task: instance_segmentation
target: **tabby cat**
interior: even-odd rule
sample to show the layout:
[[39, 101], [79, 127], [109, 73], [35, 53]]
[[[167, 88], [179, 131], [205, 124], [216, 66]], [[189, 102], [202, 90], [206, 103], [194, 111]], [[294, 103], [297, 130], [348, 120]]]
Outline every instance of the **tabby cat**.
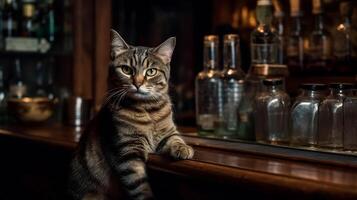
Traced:
[[176, 128], [172, 118], [172, 107], [168, 92], [168, 85], [170, 70], [170, 63], [176, 40], [173, 36], [157, 47], [152, 48], [128, 45], [116, 31], [112, 30], [111, 55], [111, 61], [109, 68], [108, 83], [109, 87], [105, 101], [100, 111], [87, 128], [83, 134], [71, 165], [70, 188], [70, 195], [75, 199], [95, 199], [99, 200], [110, 199], [118, 199], [119, 188], [123, 188], [126, 198], [135, 200], [154, 199], [148, 180], [145, 168], [145, 162], [148, 157], [148, 153], [155, 153], [166, 154], [176, 159], [188, 159], [193, 157], [193, 149], [184, 142]]

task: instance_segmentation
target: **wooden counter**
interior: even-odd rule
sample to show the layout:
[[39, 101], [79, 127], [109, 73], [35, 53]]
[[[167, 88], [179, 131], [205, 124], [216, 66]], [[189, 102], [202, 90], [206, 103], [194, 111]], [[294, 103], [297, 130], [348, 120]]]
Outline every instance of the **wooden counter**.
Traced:
[[[268, 146], [245, 143], [228, 142], [209, 139], [203, 139], [188, 134], [183, 138], [195, 148], [195, 154], [193, 160], [176, 161], [157, 155], [150, 155], [148, 164], [150, 179], [154, 187], [154, 191], [159, 191], [161, 199], [235, 199], [242, 195], [249, 195], [254, 198], [275, 199], [357, 199], [357, 158], [352, 156], [338, 157], [331, 155], [332, 161], [324, 157], [324, 154], [314, 154], [298, 151], [282, 149], [272, 149]], [[46, 164], [46, 159], [55, 159], [51, 157], [62, 151], [70, 154], [76, 146], [81, 130], [59, 125], [50, 125], [39, 127], [12, 126], [0, 128], [0, 146], [3, 152], [6, 147], [10, 156], [15, 148], [21, 156], [24, 147], [27, 147], [26, 151], [42, 146], [37, 152], [36, 157], [50, 149], [56, 149], [56, 153], [52, 153], [45, 159], [38, 159]], [[190, 132], [194, 129], [186, 129], [182, 132]], [[64, 159], [67, 163], [70, 156]], [[15, 159], [8, 155], [9, 160]], [[170, 194], [176, 194], [173, 198]], [[61, 163], [56, 165], [66, 165]]]

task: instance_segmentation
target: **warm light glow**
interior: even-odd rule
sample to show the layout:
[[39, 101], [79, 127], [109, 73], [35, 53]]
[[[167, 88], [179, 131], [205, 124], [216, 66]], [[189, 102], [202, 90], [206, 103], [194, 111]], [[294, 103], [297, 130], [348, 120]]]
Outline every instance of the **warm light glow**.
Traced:
[[345, 31], [346, 30], [346, 26], [345, 28], [344, 24], [341, 24], [337, 26], [337, 30], [340, 31]]

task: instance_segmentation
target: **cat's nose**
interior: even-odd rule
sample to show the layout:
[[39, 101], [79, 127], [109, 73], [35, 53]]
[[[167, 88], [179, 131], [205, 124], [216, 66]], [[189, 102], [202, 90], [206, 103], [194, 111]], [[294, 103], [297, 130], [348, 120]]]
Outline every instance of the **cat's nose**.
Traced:
[[144, 78], [144, 77], [139, 75], [139, 76], [134, 77], [133, 85], [137, 88], [137, 91], [139, 89], [142, 84], [143, 86]]

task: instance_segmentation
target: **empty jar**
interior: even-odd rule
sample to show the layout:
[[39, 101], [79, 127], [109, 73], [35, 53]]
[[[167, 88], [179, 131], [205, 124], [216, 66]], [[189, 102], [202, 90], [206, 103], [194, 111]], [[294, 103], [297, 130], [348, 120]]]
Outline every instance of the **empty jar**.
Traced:
[[330, 89], [330, 93], [328, 97], [323, 101], [320, 107], [319, 114], [319, 121], [318, 142], [318, 146], [322, 148], [326, 148], [339, 149], [343, 148], [343, 138], [344, 112], [343, 114], [344, 108], [344, 101], [351, 91], [354, 85], [350, 84], [335, 83], [329, 85]]
[[318, 124], [319, 108], [321, 103], [325, 97], [327, 86], [323, 84], [300, 84], [301, 93], [296, 99], [291, 109], [290, 118], [290, 127], [291, 137], [290, 144], [297, 146], [308, 146], [312, 147], [317, 144]]
[[348, 94], [344, 102], [344, 140], [343, 145], [345, 150], [356, 151], [357, 151], [357, 93], [356, 95], [357, 89], [357, 85], [355, 85], [353, 90], [354, 92]]
[[267, 142], [273, 144], [281, 144], [289, 142], [288, 125], [289, 114], [290, 104], [290, 99], [289, 95], [284, 92], [283, 87], [283, 79], [267, 79], [262, 81], [265, 88], [265, 91], [259, 94], [256, 98], [256, 118], [255, 129], [256, 137], [257, 141], [263, 142]]

